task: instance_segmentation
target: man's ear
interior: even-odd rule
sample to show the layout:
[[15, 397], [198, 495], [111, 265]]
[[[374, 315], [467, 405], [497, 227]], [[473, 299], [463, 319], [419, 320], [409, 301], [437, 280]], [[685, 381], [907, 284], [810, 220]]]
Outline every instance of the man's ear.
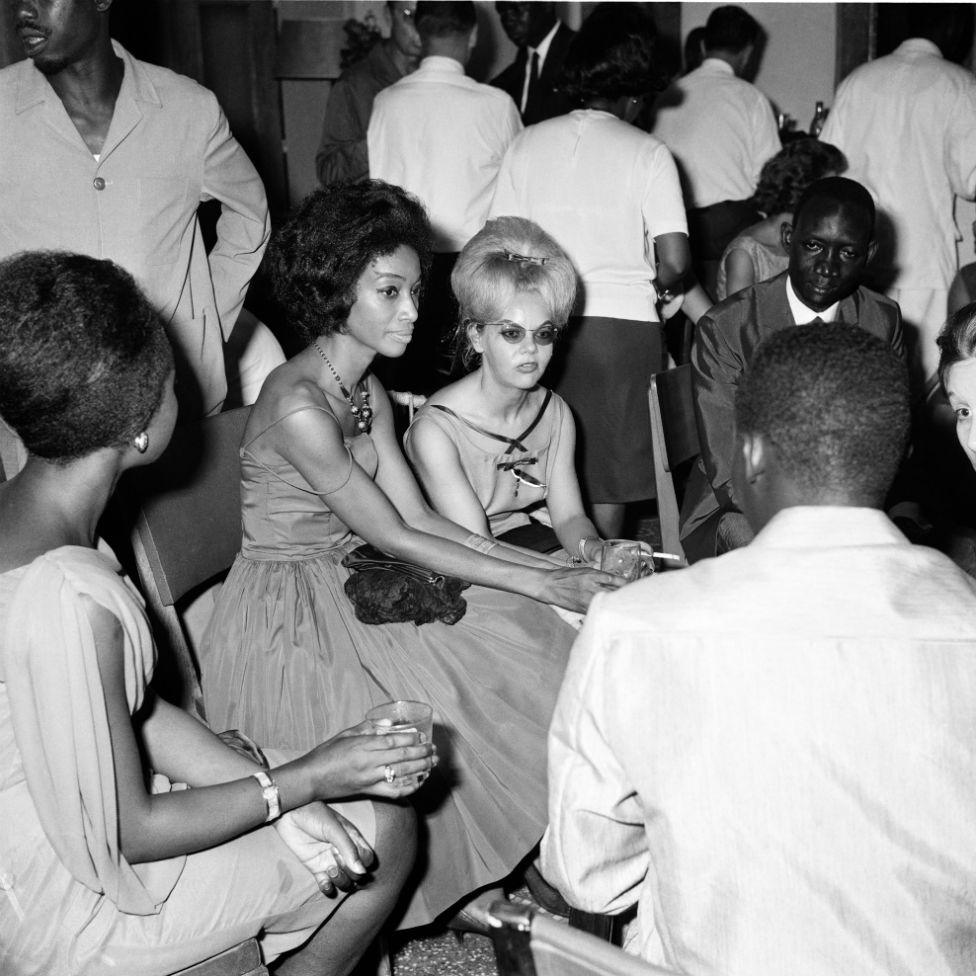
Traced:
[[788, 254], [791, 250], [793, 231], [793, 225], [789, 222], [784, 221], [781, 225], [780, 231], [782, 247]]
[[98, 12], [103, 13], [108, 11], [112, 4], [113, 0], [95, 0], [95, 7]]
[[751, 484], [755, 483], [766, 470], [767, 446], [762, 434], [744, 433], [741, 438], [741, 449], [743, 453], [744, 466], [743, 470], [746, 480]]
[[469, 52], [473, 51], [477, 43], [478, 35], [478, 28], [476, 24], [471, 32], [468, 43]]
[[740, 52], [739, 57], [738, 71], [735, 73], [741, 77], [748, 73], [756, 53], [756, 47], [755, 43], [750, 43]]
[[869, 244], [867, 250], [866, 263], [870, 263], [874, 258], [877, 251], [878, 245], [876, 240], [872, 239]]

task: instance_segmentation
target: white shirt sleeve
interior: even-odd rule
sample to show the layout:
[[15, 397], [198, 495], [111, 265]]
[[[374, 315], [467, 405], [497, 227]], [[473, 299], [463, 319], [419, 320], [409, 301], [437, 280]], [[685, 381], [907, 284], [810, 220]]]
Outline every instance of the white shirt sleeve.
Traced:
[[231, 133], [225, 115], [214, 98], [215, 124], [206, 148], [201, 195], [202, 200], [218, 199], [221, 204], [221, 213], [216, 226], [217, 240], [209, 255], [209, 261], [216, 305], [224, 340], [228, 338], [240, 313], [249, 284], [259, 266], [270, 236], [271, 226], [264, 186], [251, 161]]
[[672, 154], [662, 143], [651, 148], [648, 160], [646, 188], [641, 206], [648, 235], [653, 239], [669, 233], [687, 233], [687, 219], [679, 176]]
[[964, 199], [973, 200], [976, 193], [976, 84], [965, 87], [950, 110], [946, 133], [945, 157], [947, 173], [953, 192]]
[[766, 162], [779, 152], [782, 147], [772, 107], [768, 100], [760, 93], [753, 113], [753, 117], [751, 129], [754, 141], [752, 182], [754, 187], [758, 186], [761, 171]]
[[573, 651], [548, 737], [549, 827], [542, 841], [542, 871], [571, 904], [590, 912], [616, 914], [635, 904], [648, 867], [649, 857], [642, 816], [634, 788], [629, 782], [606, 737], [608, 710], [613, 711], [614, 681], [609, 672], [610, 650], [601, 639], [599, 606], [603, 597], [595, 598]]
[[489, 219], [499, 216], [524, 216], [521, 208], [514, 174], [518, 152], [518, 142], [513, 142], [506, 152], [501, 164], [495, 186], [493, 198], [489, 210]]

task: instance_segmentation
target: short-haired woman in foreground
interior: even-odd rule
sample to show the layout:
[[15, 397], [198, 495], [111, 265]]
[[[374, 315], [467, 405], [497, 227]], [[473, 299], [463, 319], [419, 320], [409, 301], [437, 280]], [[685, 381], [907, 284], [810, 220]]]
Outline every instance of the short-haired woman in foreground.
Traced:
[[406, 450], [433, 505], [441, 514], [480, 534], [505, 538], [505, 533], [531, 524], [527, 512], [542, 514], [555, 533], [554, 543], [588, 563], [597, 561], [602, 546], [596, 529], [584, 512], [574, 465], [575, 425], [565, 401], [540, 385], [558, 337], [570, 316], [576, 292], [576, 275], [570, 260], [555, 241], [532, 221], [516, 217], [499, 217], [490, 222], [463, 247], [451, 279], [460, 308], [458, 347], [463, 362], [474, 370], [436, 393], [418, 413], [404, 440]]
[[[546, 730], [575, 631], [545, 604], [583, 611], [596, 591], [617, 581], [602, 573], [551, 567], [449, 521], [429, 508], [397, 443], [389, 400], [368, 369], [375, 355], [400, 356], [411, 339], [429, 250], [430, 227], [419, 203], [399, 188], [374, 181], [316, 191], [273, 239], [268, 255], [276, 297], [309, 346], [270, 375], [250, 415], [241, 451], [244, 546], [224, 584], [200, 655], [207, 716], [271, 744], [301, 748], [361, 717], [371, 706], [390, 698], [428, 701], [434, 707], [436, 730], [445, 746], [440, 770], [417, 796], [427, 815], [425, 870], [402, 925], [423, 925], [470, 893], [506, 877], [539, 841], [546, 823]], [[341, 560], [364, 540], [391, 556], [477, 584], [463, 592], [468, 610], [458, 622], [364, 624], [343, 589], [349, 574]]]
[[[430, 744], [417, 744], [417, 735], [375, 736], [356, 728], [266, 772], [257, 762], [229, 748], [200, 722], [156, 697], [149, 686], [156, 656], [142, 601], [112, 555], [95, 544], [96, 525], [122, 471], [158, 458], [176, 422], [172, 357], [160, 320], [127, 273], [108, 261], [57, 253], [32, 253], [0, 263], [0, 413], [25, 443], [30, 457], [21, 473], [0, 486], [0, 926], [0, 971], [21, 974], [170, 974], [261, 933], [266, 961], [303, 945], [280, 964], [278, 974], [348, 973], [389, 914], [414, 858], [414, 821], [407, 807], [362, 801], [327, 807], [320, 801], [363, 794], [396, 800], [412, 791], [410, 776], [425, 777], [433, 762]], [[372, 879], [365, 873], [374, 856], [365, 837], [371, 837], [381, 863]], [[335, 894], [362, 884], [347, 902]], [[169, 791], [177, 781], [193, 788]]]

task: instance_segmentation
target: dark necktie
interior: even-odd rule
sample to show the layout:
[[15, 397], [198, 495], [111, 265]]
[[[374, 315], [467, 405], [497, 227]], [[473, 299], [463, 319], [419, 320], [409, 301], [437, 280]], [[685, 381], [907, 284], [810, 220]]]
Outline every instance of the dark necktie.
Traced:
[[526, 91], [525, 103], [522, 109], [522, 114], [525, 115], [529, 110], [533, 103], [534, 96], [538, 87], [539, 61], [539, 55], [537, 51], [532, 51], [528, 66], [528, 85]]

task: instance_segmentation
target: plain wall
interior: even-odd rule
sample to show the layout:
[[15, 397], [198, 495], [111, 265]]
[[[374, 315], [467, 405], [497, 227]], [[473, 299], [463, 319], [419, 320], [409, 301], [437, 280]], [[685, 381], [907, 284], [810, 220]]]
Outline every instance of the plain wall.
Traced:
[[[796, 128], [807, 130], [814, 114], [816, 100], [822, 101], [829, 107], [833, 102], [836, 49], [836, 6], [829, 3], [745, 3], [737, 4], [749, 12], [766, 30], [767, 40], [763, 60], [754, 83], [769, 97], [778, 111], [786, 112], [796, 120]], [[711, 10], [724, 4], [689, 2], [681, 5], [681, 30], [682, 41], [693, 28], [704, 25]]]

